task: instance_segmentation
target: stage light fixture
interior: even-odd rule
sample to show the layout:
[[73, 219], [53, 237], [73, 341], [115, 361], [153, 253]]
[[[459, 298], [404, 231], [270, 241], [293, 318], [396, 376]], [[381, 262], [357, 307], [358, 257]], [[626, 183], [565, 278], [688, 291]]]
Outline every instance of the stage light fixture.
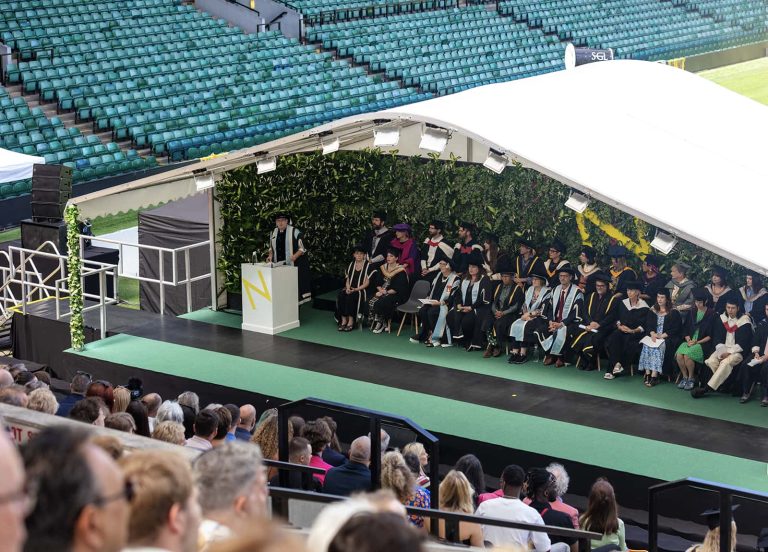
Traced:
[[257, 174], [262, 174], [270, 172], [276, 170], [276, 156], [265, 158], [257, 162]]
[[578, 213], [583, 213], [586, 209], [590, 203], [590, 199], [588, 196], [572, 190], [567, 201], [566, 201], [564, 206], [575, 211]]
[[332, 138], [321, 141], [322, 150], [322, 154], [327, 155], [335, 152], [340, 149], [340, 139], [337, 137], [332, 137]]
[[654, 238], [650, 244], [650, 246], [664, 254], [669, 254], [678, 242], [678, 239], [673, 235], [657, 230]]
[[374, 147], [394, 147], [398, 145], [400, 136], [400, 127], [384, 127], [374, 129]]
[[200, 191], [214, 187], [215, 182], [213, 174], [207, 172], [194, 176], [197, 191]]
[[503, 153], [490, 147], [488, 156], [483, 165], [485, 167], [497, 174], [501, 174], [507, 165], [509, 163]]
[[419, 148], [422, 149], [438, 153], [442, 153], [446, 148], [449, 137], [449, 133], [446, 129], [438, 128], [440, 127], [427, 126], [422, 134]]

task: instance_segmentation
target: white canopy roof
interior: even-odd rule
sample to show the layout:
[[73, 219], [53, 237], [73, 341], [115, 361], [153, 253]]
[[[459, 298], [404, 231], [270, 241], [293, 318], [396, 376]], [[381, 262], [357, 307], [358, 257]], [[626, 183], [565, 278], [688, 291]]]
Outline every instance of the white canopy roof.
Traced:
[[0, 148], [0, 183], [11, 182], [31, 178], [34, 164], [45, 164], [45, 159], [41, 157], [32, 156]]
[[[405, 155], [424, 153], [417, 148], [424, 122], [450, 130], [452, 136], [444, 156], [452, 152], [465, 161], [484, 162], [490, 146], [525, 165], [700, 246], [746, 266], [768, 274], [768, 256], [759, 209], [750, 215], [750, 205], [765, 205], [768, 198], [768, 168], [766, 152], [767, 107], [685, 71], [657, 63], [625, 60], [592, 64], [527, 79], [490, 85], [377, 113], [354, 116], [266, 144], [166, 173], [153, 180], [188, 178], [193, 169], [219, 173], [269, 156], [318, 149], [322, 133], [340, 137], [342, 150], [372, 146], [372, 130], [375, 126], [396, 124], [402, 128], [398, 150]], [[123, 186], [123, 190], [153, 184], [150, 178]]]

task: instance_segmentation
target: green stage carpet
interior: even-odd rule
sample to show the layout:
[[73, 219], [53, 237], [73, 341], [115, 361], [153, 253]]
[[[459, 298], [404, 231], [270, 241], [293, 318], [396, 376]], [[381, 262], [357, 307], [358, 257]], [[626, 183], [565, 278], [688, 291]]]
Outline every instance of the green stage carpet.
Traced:
[[[405, 413], [427, 429], [564, 459], [581, 462], [664, 480], [693, 476], [768, 492], [766, 465], [762, 463], [597, 429], [530, 416], [323, 374], [174, 344], [121, 334], [89, 344], [86, 350], [75, 354], [144, 369], [257, 392], [290, 400], [311, 396], [381, 410]], [[384, 336], [373, 336], [382, 343], [394, 338]], [[356, 334], [343, 336], [352, 340], [365, 338]], [[308, 324], [297, 334], [309, 332]], [[629, 421], [632, 412], [624, 412]], [[409, 345], [406, 340], [401, 346], [405, 349]]]
[[[612, 381], [602, 380], [602, 373], [578, 371], [575, 367], [553, 368], [531, 361], [523, 365], [510, 365], [502, 358], [483, 359], [480, 352], [468, 353], [459, 348], [430, 348], [408, 342], [412, 330], [404, 326], [400, 338], [393, 334], [373, 334], [369, 331], [338, 332], [331, 313], [304, 306], [300, 311], [301, 327], [280, 334], [280, 336], [362, 352], [367, 352], [417, 362], [492, 376], [612, 399], [640, 403], [648, 406], [762, 427], [768, 426], [768, 412], [754, 400], [741, 406], [735, 398], [724, 395], [712, 395], [700, 400], [692, 399], [689, 393], [679, 390], [675, 385], [663, 384], [649, 389], [644, 386], [640, 377], [622, 377]], [[241, 315], [203, 309], [181, 317], [240, 329]]]

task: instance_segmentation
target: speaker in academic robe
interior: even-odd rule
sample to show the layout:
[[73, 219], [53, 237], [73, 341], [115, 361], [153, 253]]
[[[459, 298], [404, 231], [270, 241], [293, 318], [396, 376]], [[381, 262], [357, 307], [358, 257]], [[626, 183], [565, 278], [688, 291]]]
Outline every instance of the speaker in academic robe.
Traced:
[[613, 49], [609, 48], [605, 49], [597, 49], [582, 47], [576, 47], [570, 42], [566, 47], [564, 59], [566, 69], [572, 69], [578, 66], [601, 61], [609, 61], [614, 59], [614, 54]]
[[32, 216], [35, 221], [58, 221], [63, 219], [64, 209], [72, 193], [72, 169], [62, 165], [47, 165], [35, 164], [33, 168], [31, 199]]

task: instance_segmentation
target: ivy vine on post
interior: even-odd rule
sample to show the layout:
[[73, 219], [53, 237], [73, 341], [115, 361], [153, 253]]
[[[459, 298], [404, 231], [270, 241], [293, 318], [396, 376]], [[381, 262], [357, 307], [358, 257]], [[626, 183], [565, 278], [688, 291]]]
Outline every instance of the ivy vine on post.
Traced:
[[65, 220], [67, 227], [67, 256], [69, 301], [71, 314], [70, 321], [71, 347], [78, 351], [83, 351], [85, 344], [83, 314], [83, 292], [81, 284], [81, 272], [80, 241], [78, 235], [78, 227], [79, 211], [76, 205], [67, 205], [65, 212]]

